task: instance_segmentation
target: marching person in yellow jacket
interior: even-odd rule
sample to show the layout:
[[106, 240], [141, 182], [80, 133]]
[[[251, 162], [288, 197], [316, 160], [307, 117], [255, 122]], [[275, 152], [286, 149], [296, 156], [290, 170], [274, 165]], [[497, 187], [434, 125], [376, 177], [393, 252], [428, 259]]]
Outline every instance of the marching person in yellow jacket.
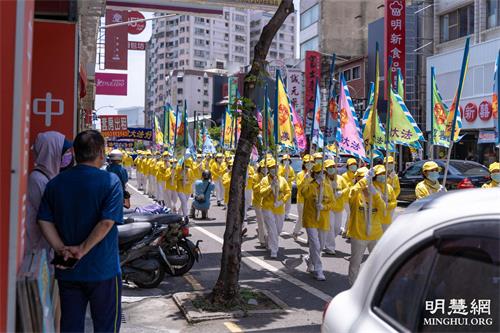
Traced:
[[[304, 200], [304, 210], [308, 214], [304, 214], [302, 222], [307, 233], [309, 246], [309, 257], [306, 257], [307, 271], [312, 273], [315, 279], [321, 281], [326, 280], [323, 271], [321, 259], [321, 250], [326, 240], [330, 227], [330, 211], [334, 206], [333, 192], [328, 180], [325, 179], [322, 169], [321, 164], [315, 164], [312, 169], [312, 177], [307, 179], [301, 187], [301, 194]], [[320, 191], [322, 196], [320, 199]]]
[[157, 193], [156, 199], [159, 204], [164, 206], [165, 205], [164, 198], [165, 186], [164, 181], [165, 157], [167, 157], [168, 158], [164, 152], [161, 159], [157, 162], [155, 171], [156, 185], [157, 189], [156, 190], [156, 195]]
[[153, 190], [153, 196], [158, 203], [161, 199], [160, 200], [161, 195], [161, 191], [159, 185], [158, 179], [160, 167], [161, 169], [163, 162], [161, 156], [157, 156], [152, 174], [153, 178], [154, 185]]
[[224, 209], [226, 209], [228, 204], [229, 198], [229, 194], [231, 178], [231, 174], [232, 170], [233, 162], [234, 161], [230, 160], [228, 161], [227, 162], [227, 167], [226, 171], [222, 177], [222, 182], [224, 190], [224, 205], [225, 205]]
[[253, 176], [252, 184], [253, 196], [252, 205], [255, 211], [257, 224], [257, 231], [259, 242], [261, 247], [267, 247], [267, 234], [263, 216], [262, 207], [262, 197], [260, 193], [260, 184], [262, 180], [267, 174], [266, 161], [264, 158], [259, 163], [257, 170]]
[[[350, 188], [355, 185], [355, 175], [358, 168], [358, 161], [354, 158], [349, 158], [346, 163], [347, 171], [342, 174], [342, 178], [344, 179], [345, 183], [347, 183]], [[346, 200], [343, 213], [341, 226], [341, 230], [344, 235], [347, 229], [347, 224], [349, 220], [350, 216], [350, 209], [349, 205], [348, 200]]]
[[387, 158], [388, 160], [388, 182], [392, 187], [397, 200], [398, 196], [399, 198], [400, 190], [400, 184], [399, 177], [395, 170], [395, 161], [393, 156], [389, 156], [384, 158], [384, 167], [386, 164]]
[[156, 189], [155, 183], [155, 179], [154, 175], [156, 164], [157, 157], [156, 156], [152, 156], [149, 160], [147, 166], [148, 187], [148, 194], [150, 197], [154, 197], [155, 187]]
[[285, 203], [291, 194], [291, 190], [286, 180], [278, 175], [276, 161], [273, 159], [267, 161], [268, 175], [261, 180], [260, 187], [260, 193], [262, 197], [262, 205], [264, 220], [266, 224], [268, 236], [268, 245], [270, 249], [270, 255], [273, 259], [277, 257], [279, 246], [279, 237], [283, 228], [285, 209]]
[[397, 202], [395, 193], [389, 182], [387, 185], [387, 189], [388, 195], [385, 194], [385, 166], [381, 165], [374, 166], [374, 172], [375, 178], [373, 179], [373, 183], [375, 187], [382, 195], [386, 208], [381, 216], [381, 225], [384, 232], [387, 230], [392, 222], [395, 210], [397, 206]]
[[[288, 184], [290, 188], [291, 189], [295, 180], [295, 173], [293, 169], [290, 164], [291, 160], [290, 155], [286, 154], [282, 157], [280, 168], [279, 166], [279, 175], [287, 180]], [[285, 204], [285, 220], [290, 220], [289, 215], [291, 207], [291, 196]]]
[[255, 171], [253, 167], [249, 164], [247, 168], [246, 180], [244, 196], [245, 196], [244, 207], [244, 216], [243, 229], [247, 227], [248, 223], [247, 219], [248, 217], [248, 210], [252, 202], [253, 192], [253, 179]]
[[222, 206], [222, 201], [224, 197], [224, 188], [222, 182], [222, 178], [226, 170], [226, 166], [224, 162], [224, 157], [222, 153], [217, 153], [215, 160], [210, 167], [212, 177], [212, 181], [214, 182], [217, 200], [217, 206]]
[[[382, 195], [371, 182], [374, 174], [373, 170], [357, 174], [363, 177], [351, 189], [349, 199], [351, 214], [347, 231], [347, 235], [351, 238], [351, 256], [349, 266], [349, 273], [348, 275], [351, 286], [356, 279], [359, 272], [362, 259], [366, 249], [371, 253], [377, 242], [382, 235], [382, 220], [386, 207]], [[372, 211], [369, 210], [370, 195], [372, 202]]]
[[172, 210], [173, 214], [179, 212], [176, 206], [178, 197], [177, 190], [176, 173], [177, 163], [177, 159], [171, 157], [170, 161], [169, 166], [165, 168], [165, 177], [164, 175], [165, 182], [165, 191], [166, 197], [165, 195], [166, 206]]
[[296, 202], [297, 200], [297, 206], [298, 218], [295, 224], [292, 235], [295, 241], [297, 241], [299, 235], [300, 235], [302, 227], [302, 221], [304, 209], [304, 200], [301, 193], [301, 188], [304, 183], [304, 181], [310, 178], [314, 160], [311, 155], [307, 154], [302, 157], [302, 171], [299, 172], [296, 177], [297, 195]]
[[496, 162], [491, 164], [490, 163], [489, 169], [491, 180], [491, 181], [482, 185], [482, 188], [490, 188], [499, 187], [500, 185], [500, 163]]
[[331, 255], [335, 255], [336, 244], [335, 240], [340, 233], [345, 204], [348, 203], [348, 198], [350, 190], [349, 184], [345, 181], [343, 177], [337, 174], [337, 169], [335, 161], [331, 159], [325, 161], [324, 165], [326, 172], [326, 181], [331, 189], [332, 190], [333, 200], [329, 218], [330, 228], [324, 243], [323, 251], [327, 254]]
[[423, 164], [422, 168], [422, 172], [424, 180], [418, 183], [416, 187], [415, 192], [417, 200], [424, 198], [434, 193], [446, 191], [438, 181], [442, 168], [438, 166], [436, 162], [432, 161], [428, 161]]
[[191, 158], [185, 158], [183, 163], [177, 166], [176, 171], [176, 188], [179, 199], [181, 202], [181, 210], [184, 217], [189, 216], [188, 205], [188, 200], [191, 194], [192, 190], [192, 185], [195, 180], [194, 173], [192, 169], [193, 165], [193, 162]]
[[144, 186], [144, 178], [142, 169], [142, 165], [144, 160], [144, 155], [143, 157], [142, 152], [139, 152], [139, 154], [136, 158], [134, 162], [136, 170], [136, 175], [138, 188], [139, 190], [143, 190]]
[[129, 179], [133, 178], [132, 177], [132, 172], [133, 160], [131, 156], [128, 152], [124, 150], [123, 153], [123, 157], [122, 162], [123, 166], [126, 170], [129, 176]]

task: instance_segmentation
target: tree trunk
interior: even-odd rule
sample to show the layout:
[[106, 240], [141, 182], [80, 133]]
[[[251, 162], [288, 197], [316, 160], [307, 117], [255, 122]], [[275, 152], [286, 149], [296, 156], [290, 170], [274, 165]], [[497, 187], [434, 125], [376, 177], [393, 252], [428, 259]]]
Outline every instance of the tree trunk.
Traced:
[[[220, 273], [217, 281], [209, 298], [212, 303], [223, 305], [232, 305], [240, 302], [239, 289], [239, 276], [241, 260], [242, 224], [244, 217], [244, 192], [246, 181], [247, 170], [252, 149], [256, 142], [258, 134], [258, 129], [254, 104], [250, 108], [244, 107], [242, 111], [242, 122], [241, 135], [239, 139], [234, 159], [231, 178], [227, 214]], [[267, 54], [274, 37], [290, 13], [294, 12], [293, 0], [283, 0], [274, 15], [269, 22], [263, 29], [259, 40], [254, 49], [254, 56], [251, 69], [245, 78], [243, 96], [254, 101], [255, 89], [258, 79], [265, 70]]]

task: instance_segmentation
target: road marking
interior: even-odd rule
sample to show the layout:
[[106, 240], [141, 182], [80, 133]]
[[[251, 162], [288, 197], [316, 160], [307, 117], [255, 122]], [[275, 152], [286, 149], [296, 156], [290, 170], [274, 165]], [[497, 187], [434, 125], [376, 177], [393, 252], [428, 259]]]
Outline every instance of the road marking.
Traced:
[[243, 331], [236, 323], [232, 322], [224, 322], [224, 324], [229, 331], [233, 333], [242, 333]]
[[187, 273], [183, 275], [183, 277], [192, 287], [194, 291], [199, 291], [204, 290], [203, 286], [198, 282], [196, 278], [189, 273]]
[[[297, 240], [300, 242], [304, 243], [308, 243], [308, 240], [301, 237], [297, 237]], [[284, 232], [284, 230], [280, 235], [286, 236], [290, 236], [293, 237], [293, 234], [288, 232]]]
[[[313, 287], [290, 275], [286, 273], [266, 262], [242, 250], [241, 253], [242, 257], [242, 261], [246, 264], [251, 267], [248, 262], [252, 262], [265, 269], [273, 273], [279, 277], [293, 284], [326, 302], [330, 301], [333, 297], [320, 290]], [[197, 230], [223, 245], [223, 239], [199, 226], [193, 228]]]

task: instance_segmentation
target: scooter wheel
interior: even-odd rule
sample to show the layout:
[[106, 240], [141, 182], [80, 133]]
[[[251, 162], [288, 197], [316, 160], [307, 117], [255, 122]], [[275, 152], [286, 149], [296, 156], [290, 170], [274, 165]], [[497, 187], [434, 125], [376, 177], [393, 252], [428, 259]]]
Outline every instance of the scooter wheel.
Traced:
[[163, 281], [165, 274], [165, 268], [162, 264], [158, 264], [158, 269], [151, 273], [151, 280], [147, 281], [144, 280], [140, 281], [134, 281], [134, 282], [138, 287], [143, 288], [149, 289], [150, 288], [155, 288]]
[[[166, 270], [167, 274], [174, 276], [181, 276], [185, 274], [190, 271], [195, 262], [195, 258], [188, 245], [184, 242], [178, 243], [181, 254], [187, 254], [188, 259], [181, 265], [172, 265], [173, 271], [172, 273], [168, 267]], [[174, 245], [165, 252], [167, 256], [178, 253]]]

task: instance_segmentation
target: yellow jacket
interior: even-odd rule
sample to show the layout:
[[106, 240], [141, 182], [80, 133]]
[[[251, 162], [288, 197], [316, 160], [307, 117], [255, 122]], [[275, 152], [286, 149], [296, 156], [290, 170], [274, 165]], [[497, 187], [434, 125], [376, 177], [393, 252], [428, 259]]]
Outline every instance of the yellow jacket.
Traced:
[[342, 174], [342, 176], [344, 179], [349, 185], [351, 187], [355, 185], [355, 173], [349, 170]]
[[142, 162], [143, 158], [141, 157], [137, 157], [135, 161], [134, 162], [136, 167], [136, 171], [140, 173], [142, 173]]
[[372, 199], [371, 226], [369, 235], [367, 234], [365, 213], [368, 209], [369, 203], [369, 195], [367, 188], [367, 180], [363, 179], [351, 188], [349, 199], [350, 209], [350, 218], [348, 223], [347, 232], [348, 237], [360, 240], [379, 240], [383, 232], [381, 224], [382, 218], [382, 213], [385, 208], [385, 204], [379, 191], [375, 195], [371, 195]]
[[286, 169], [284, 165], [280, 165], [279, 168], [279, 175], [285, 178], [287, 181], [291, 189], [292, 185], [293, 181], [294, 182], [296, 177], [293, 168], [289, 165]]
[[416, 197], [417, 199], [421, 199], [426, 197], [434, 193], [437, 193], [441, 187], [442, 186], [438, 183], [440, 182], [433, 183], [428, 180], [429, 179], [424, 179], [424, 180], [418, 183], [415, 190]]
[[175, 173], [176, 181], [176, 190], [178, 193], [191, 194], [192, 192], [192, 184], [193, 184], [195, 180], [195, 176], [193, 170], [190, 168], [185, 168], [183, 169], [181, 165], [178, 165], [176, 169], [176, 175]]
[[164, 177], [165, 181], [165, 187], [167, 190], [176, 191], [177, 191], [176, 172], [172, 167], [170, 167], [165, 169], [165, 173]]
[[275, 214], [285, 214], [285, 203], [291, 195], [291, 190], [285, 178], [278, 176], [279, 184], [279, 191], [277, 201], [281, 201], [281, 205], [275, 208], [275, 195], [272, 188], [272, 181], [270, 176], [265, 176], [262, 180], [260, 184], [260, 193], [262, 197], [262, 209], [271, 211]]
[[231, 171], [227, 171], [222, 177], [222, 182], [224, 189], [224, 200], [225, 204], [228, 204], [229, 197], [229, 193], [231, 178]]
[[[381, 218], [381, 223], [384, 224], [391, 224], [392, 222], [392, 216], [391, 214], [393, 210], [397, 207], [397, 201], [395, 193], [391, 185], [389, 183], [387, 186], [388, 191], [387, 204], [387, 208], [383, 210]], [[383, 194], [385, 194], [385, 184], [374, 181], [374, 186]]]
[[152, 158], [150, 160], [149, 158], [146, 168], [146, 175], [153, 175], [154, 169], [156, 165], [156, 160]]
[[499, 187], [500, 185], [500, 183], [494, 182], [496, 181], [491, 180], [491, 181], [482, 185], [482, 188], [492, 188]]
[[392, 186], [396, 199], [399, 197], [400, 191], [400, 183], [398, 175], [394, 172], [395, 173], [390, 173], [388, 179], [388, 183]]
[[221, 180], [224, 174], [227, 170], [227, 167], [225, 163], [223, 162], [220, 164], [219, 164], [215, 162], [211, 164], [210, 170], [211, 172], [213, 182]]
[[249, 165], [246, 179], [246, 185], [245, 190], [253, 190], [253, 180], [255, 172], [255, 171], [253, 167]]
[[301, 186], [301, 193], [304, 200], [304, 212], [308, 213], [303, 215], [302, 223], [305, 228], [315, 228], [327, 231], [330, 229], [330, 211], [334, 204], [333, 191], [328, 180], [323, 180], [323, 195], [322, 202], [323, 208], [320, 212], [319, 219], [316, 205], [319, 199], [320, 186], [316, 180], [310, 178]]
[[124, 154], [123, 157], [123, 165], [124, 167], [128, 167], [133, 165], [133, 160], [131, 156], [127, 154]]
[[198, 180], [202, 178], [202, 173], [204, 169], [203, 168], [203, 161], [199, 162], [195, 162], [197, 161], [193, 162], [193, 169], [195, 176], [196, 180]]
[[164, 172], [162, 172], [165, 167], [165, 162], [163, 161], [158, 161], [155, 166], [155, 169], [154, 174], [158, 182], [162, 181], [161, 180], [162, 174]]
[[252, 181], [253, 185], [252, 188], [253, 192], [252, 201], [252, 206], [255, 208], [261, 208], [262, 206], [262, 197], [260, 193], [260, 184], [263, 178], [264, 177], [262, 173], [256, 172], [253, 177]]
[[304, 203], [304, 200], [301, 193], [301, 188], [305, 180], [309, 178], [306, 178], [306, 172], [307, 171], [303, 170], [302, 171], [298, 173], [296, 177], [297, 193], [297, 203]]
[[[327, 178], [329, 186], [332, 190], [333, 202], [331, 210], [335, 212], [340, 212], [344, 210], [344, 206], [347, 201], [348, 203], [350, 189], [349, 185], [342, 176], [336, 175], [334, 179]], [[337, 188], [333, 190], [334, 180], [337, 184]]]

